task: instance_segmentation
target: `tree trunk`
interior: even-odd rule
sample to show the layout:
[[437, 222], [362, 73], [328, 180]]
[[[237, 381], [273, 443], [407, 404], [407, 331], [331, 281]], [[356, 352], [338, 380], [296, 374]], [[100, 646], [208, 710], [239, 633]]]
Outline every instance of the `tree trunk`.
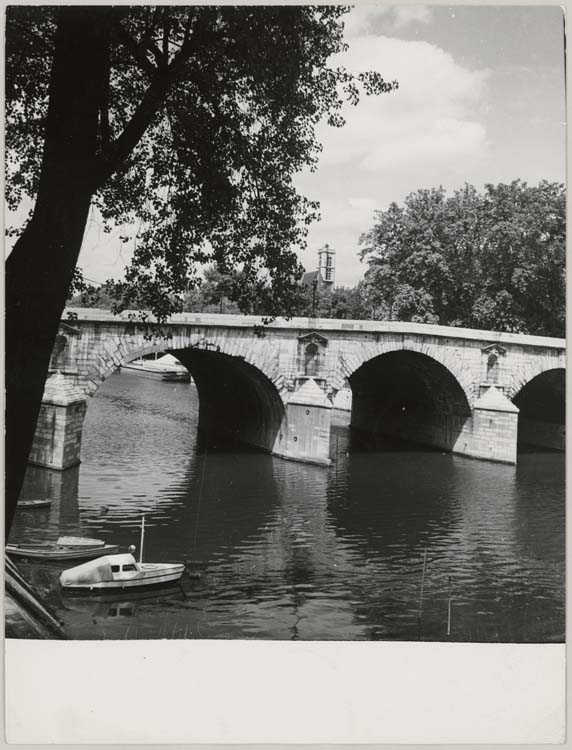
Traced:
[[49, 98], [43, 159], [38, 192], [33, 217], [15, 246], [6, 264], [6, 536], [9, 531], [33, 439], [53, 346], [80, 250], [94, 187], [94, 171], [97, 152], [100, 94], [104, 89], [108, 42], [107, 17], [102, 8], [79, 6], [63, 6], [60, 10]]

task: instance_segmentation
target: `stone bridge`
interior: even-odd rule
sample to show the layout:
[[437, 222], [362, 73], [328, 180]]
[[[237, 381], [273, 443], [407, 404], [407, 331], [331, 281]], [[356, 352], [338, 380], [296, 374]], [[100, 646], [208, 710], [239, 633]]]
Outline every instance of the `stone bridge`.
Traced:
[[564, 451], [565, 435], [565, 341], [561, 339], [408, 323], [297, 318], [265, 325], [258, 316], [190, 314], [176, 315], [159, 331], [136, 321], [127, 312], [118, 317], [104, 310], [78, 309], [66, 311], [54, 349], [30, 462], [61, 470], [80, 462], [82, 424], [90, 399], [104, 380], [125, 363], [154, 352], [171, 352], [188, 368], [196, 384], [200, 400], [199, 427], [207, 436], [237, 441], [288, 459], [324, 464], [330, 461], [330, 420], [333, 399], [340, 389], [350, 387], [353, 394], [351, 425], [356, 434], [374, 440], [378, 435], [398, 438], [476, 458], [516, 464], [518, 443]]

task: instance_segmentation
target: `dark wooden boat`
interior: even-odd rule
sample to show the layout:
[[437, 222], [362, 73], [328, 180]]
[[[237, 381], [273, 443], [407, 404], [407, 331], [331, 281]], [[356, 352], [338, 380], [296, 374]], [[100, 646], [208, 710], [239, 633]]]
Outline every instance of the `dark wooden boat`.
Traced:
[[120, 545], [110, 545], [101, 540], [78, 537], [61, 537], [54, 543], [48, 543], [28, 545], [18, 544], [8, 544], [5, 548], [5, 553], [13, 557], [19, 557], [33, 559], [53, 560], [92, 559], [117, 552]]
[[21, 500], [17, 502], [18, 507], [27, 508], [40, 508], [47, 507], [51, 505], [52, 501], [51, 499], [32, 499], [28, 500]]

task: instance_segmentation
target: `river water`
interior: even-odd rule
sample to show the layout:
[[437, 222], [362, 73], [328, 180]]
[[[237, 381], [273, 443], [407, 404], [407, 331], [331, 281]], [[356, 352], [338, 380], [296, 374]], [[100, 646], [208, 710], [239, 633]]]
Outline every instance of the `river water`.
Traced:
[[22, 497], [50, 496], [53, 501], [50, 509], [18, 510], [10, 542], [54, 540], [61, 534], [92, 536], [123, 545], [138, 544], [141, 514], [146, 516], [145, 561], [187, 561], [200, 577], [185, 575], [180, 585], [160, 591], [99, 597], [62, 595], [57, 584], [63, 565], [19, 561], [19, 567], [55, 611], [70, 636], [77, 639], [206, 638], [429, 640], [487, 642], [555, 642], [564, 640], [565, 486], [564, 455], [553, 453], [521, 453], [516, 467], [428, 451], [389, 450], [363, 453], [351, 451], [346, 416], [333, 414], [331, 468], [311, 466], [230, 448], [224, 452], [205, 449], [197, 435], [198, 397], [193, 384], [171, 384], [117, 372], [104, 383], [89, 405], [84, 428], [81, 466], [62, 473], [29, 467]]

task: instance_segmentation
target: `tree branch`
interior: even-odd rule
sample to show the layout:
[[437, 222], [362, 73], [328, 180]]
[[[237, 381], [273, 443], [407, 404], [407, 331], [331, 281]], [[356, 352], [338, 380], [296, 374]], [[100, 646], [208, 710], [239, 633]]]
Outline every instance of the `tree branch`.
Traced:
[[194, 18], [195, 20], [195, 15], [190, 8], [187, 17], [187, 22], [185, 26], [183, 41], [183, 45], [188, 44], [191, 34], [191, 30], [193, 23]]
[[[193, 35], [188, 39], [166, 67], [156, 68], [146, 61], [153, 70], [153, 76], [150, 84], [134, 113], [122, 132], [102, 155], [96, 166], [94, 177], [95, 189], [101, 186], [121, 165], [137, 145], [154, 117], [165, 103], [167, 93], [170, 86], [179, 76], [181, 69], [191, 56], [197, 52], [198, 46], [207, 46], [209, 42], [206, 32], [212, 15], [205, 11], [199, 15]], [[200, 45], [191, 43], [196, 37]]]
[[164, 65], [168, 65], [169, 57], [169, 16], [166, 9], [164, 7], [163, 20], [163, 36], [162, 41], [163, 63]]
[[100, 125], [101, 147], [102, 151], [107, 148], [111, 140], [111, 132], [109, 116], [109, 104], [110, 82], [110, 64], [109, 47], [106, 56], [106, 71], [102, 85], [102, 89], [100, 109]]
[[159, 26], [160, 19], [163, 9], [161, 6], [156, 6], [152, 14], [152, 18], [148, 24], [145, 33], [140, 41], [141, 48], [150, 51], [154, 58], [158, 69], [162, 64], [161, 54], [158, 48], [154, 43], [154, 36], [156, 27]]
[[154, 39], [151, 35], [141, 42], [142, 45], [151, 52], [156, 62], [157, 68], [161, 68], [166, 67], [160, 50], [157, 46]]
[[144, 54], [143, 46], [137, 43], [119, 22], [113, 25], [118, 39], [130, 53], [141, 69], [151, 78], [155, 75], [157, 69]]
[[172, 79], [168, 74], [156, 71], [152, 81], [131, 118], [120, 135], [109, 147], [99, 160], [95, 172], [95, 189], [101, 186], [121, 165], [137, 145], [154, 117], [164, 103], [166, 94]]

